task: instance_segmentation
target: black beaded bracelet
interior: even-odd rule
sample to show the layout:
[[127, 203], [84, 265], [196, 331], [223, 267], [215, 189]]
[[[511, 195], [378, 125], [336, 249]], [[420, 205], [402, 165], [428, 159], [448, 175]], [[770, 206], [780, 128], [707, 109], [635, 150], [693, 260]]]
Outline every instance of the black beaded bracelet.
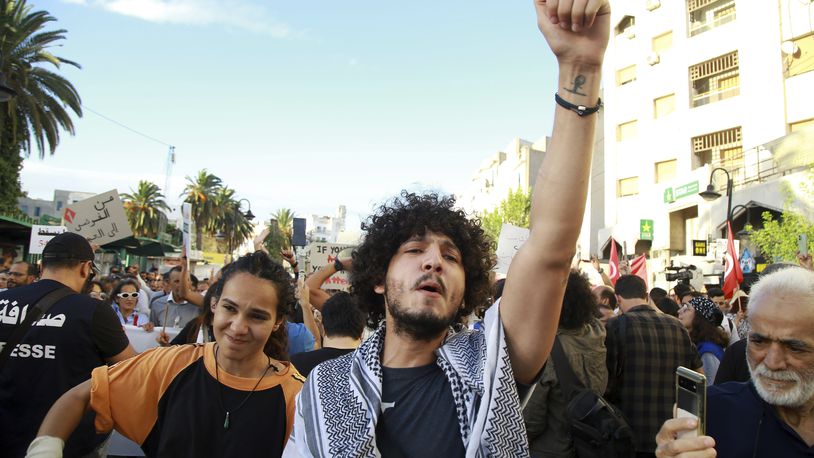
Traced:
[[575, 113], [581, 117], [595, 113], [603, 106], [601, 98], [598, 98], [598, 101], [596, 105], [592, 107], [587, 107], [583, 105], [575, 105], [567, 101], [560, 97], [558, 93], [555, 93], [555, 101], [562, 107], [575, 112]]

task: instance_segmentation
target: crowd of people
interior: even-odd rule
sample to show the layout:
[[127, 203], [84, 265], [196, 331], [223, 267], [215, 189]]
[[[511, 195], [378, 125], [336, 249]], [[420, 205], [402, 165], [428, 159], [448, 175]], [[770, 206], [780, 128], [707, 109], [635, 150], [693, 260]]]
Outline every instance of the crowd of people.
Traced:
[[[800, 256], [800, 265], [770, 268], [750, 290], [729, 297], [714, 286], [699, 292], [679, 282], [668, 292], [631, 273], [594, 285], [572, 263], [585, 205], [599, 96], [599, 79], [610, 27], [607, 1], [559, 2], [535, 1], [540, 30], [557, 58], [559, 73], [554, 128], [532, 197], [529, 237], [514, 257], [505, 278], [495, 281], [493, 248], [479, 221], [457, 208], [453, 197], [405, 192], [380, 205], [362, 225], [366, 236], [353, 253], [302, 279], [291, 250], [280, 252], [285, 264], [273, 261], [259, 239], [254, 252], [234, 260], [209, 279], [195, 279], [183, 254], [180, 266], [142, 273], [136, 265], [100, 278], [91, 244], [74, 233], [59, 234], [45, 245], [40, 266], [18, 261], [1, 278], [0, 307], [0, 442], [4, 455], [16, 457], [104, 456], [107, 435], [114, 430], [138, 444], [147, 456], [575, 457], [574, 419], [567, 414], [570, 400], [557, 375], [564, 372], [548, 355], [556, 347], [580, 384], [618, 408], [633, 431], [631, 456], [810, 456], [814, 436], [814, 274], [809, 256]], [[707, 436], [683, 435], [696, 427], [696, 419], [674, 419], [676, 369], [682, 365], [708, 378]], [[136, 354], [125, 332], [126, 325], [154, 333], [157, 348]], [[351, 292], [331, 294], [322, 288], [331, 275], [342, 270], [350, 272]], [[179, 331], [171, 340], [166, 328]]]

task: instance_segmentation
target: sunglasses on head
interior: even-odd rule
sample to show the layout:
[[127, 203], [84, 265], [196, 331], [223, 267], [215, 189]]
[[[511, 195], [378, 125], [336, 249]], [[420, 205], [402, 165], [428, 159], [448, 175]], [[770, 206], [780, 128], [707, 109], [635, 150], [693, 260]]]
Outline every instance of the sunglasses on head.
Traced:
[[130, 293], [126, 292], [122, 292], [117, 294], [117, 297], [120, 298], [126, 299], [131, 298], [137, 298], [138, 296], [138, 292], [132, 292]]

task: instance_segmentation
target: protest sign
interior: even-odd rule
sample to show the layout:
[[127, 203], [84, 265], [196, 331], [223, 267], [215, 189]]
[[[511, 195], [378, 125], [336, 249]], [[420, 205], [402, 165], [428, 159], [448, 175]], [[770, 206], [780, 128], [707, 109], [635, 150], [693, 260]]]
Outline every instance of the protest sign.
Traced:
[[66, 207], [63, 218], [69, 231], [79, 234], [88, 239], [93, 244], [102, 245], [129, 237], [132, 233], [130, 226], [117, 190], [112, 190], [78, 202]]
[[182, 223], [182, 230], [183, 242], [188, 259], [192, 261], [204, 261], [204, 255], [202, 251], [194, 249], [197, 247], [197, 233], [194, 221], [191, 214], [191, 204], [186, 202], [181, 205]]
[[[310, 272], [313, 273], [325, 266], [334, 263], [339, 253], [348, 248], [353, 247], [350, 245], [342, 244], [320, 243], [312, 243], [310, 249]], [[333, 275], [323, 283], [323, 288], [346, 291], [349, 289], [349, 277], [347, 272], [341, 271]]]
[[66, 232], [68, 229], [64, 226], [54, 226], [32, 225], [29, 249], [29, 254], [42, 254], [45, 245], [56, 235]]
[[529, 234], [529, 229], [516, 226], [509, 224], [503, 224], [501, 228], [496, 255], [497, 257], [497, 263], [494, 270], [499, 273], [507, 274], [511, 261], [518, 250], [528, 238]]
[[[151, 331], [145, 331], [142, 327], [130, 325], [124, 325], [123, 327], [128, 338], [135, 351], [139, 353], [155, 347], [160, 346], [156, 340], [159, 334], [161, 328], [157, 327]], [[171, 327], [167, 327], [163, 329], [171, 341], [174, 338], [180, 333], [181, 329]]]

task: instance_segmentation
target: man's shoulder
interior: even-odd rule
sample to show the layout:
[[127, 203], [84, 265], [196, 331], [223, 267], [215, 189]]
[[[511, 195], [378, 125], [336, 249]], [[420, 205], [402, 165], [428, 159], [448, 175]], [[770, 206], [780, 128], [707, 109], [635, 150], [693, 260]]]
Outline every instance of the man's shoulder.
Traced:
[[318, 378], [324, 378], [336, 384], [340, 384], [350, 380], [350, 372], [352, 363], [355, 355], [358, 350], [354, 350], [346, 354], [333, 359], [329, 359], [316, 365], [311, 372], [308, 378], [309, 383], [314, 377], [315, 373]]
[[708, 387], [707, 396], [708, 402], [712, 404], [735, 403], [740, 404], [751, 400], [758, 404], [759, 400], [751, 387], [751, 382], [728, 382], [718, 385], [712, 385]]

